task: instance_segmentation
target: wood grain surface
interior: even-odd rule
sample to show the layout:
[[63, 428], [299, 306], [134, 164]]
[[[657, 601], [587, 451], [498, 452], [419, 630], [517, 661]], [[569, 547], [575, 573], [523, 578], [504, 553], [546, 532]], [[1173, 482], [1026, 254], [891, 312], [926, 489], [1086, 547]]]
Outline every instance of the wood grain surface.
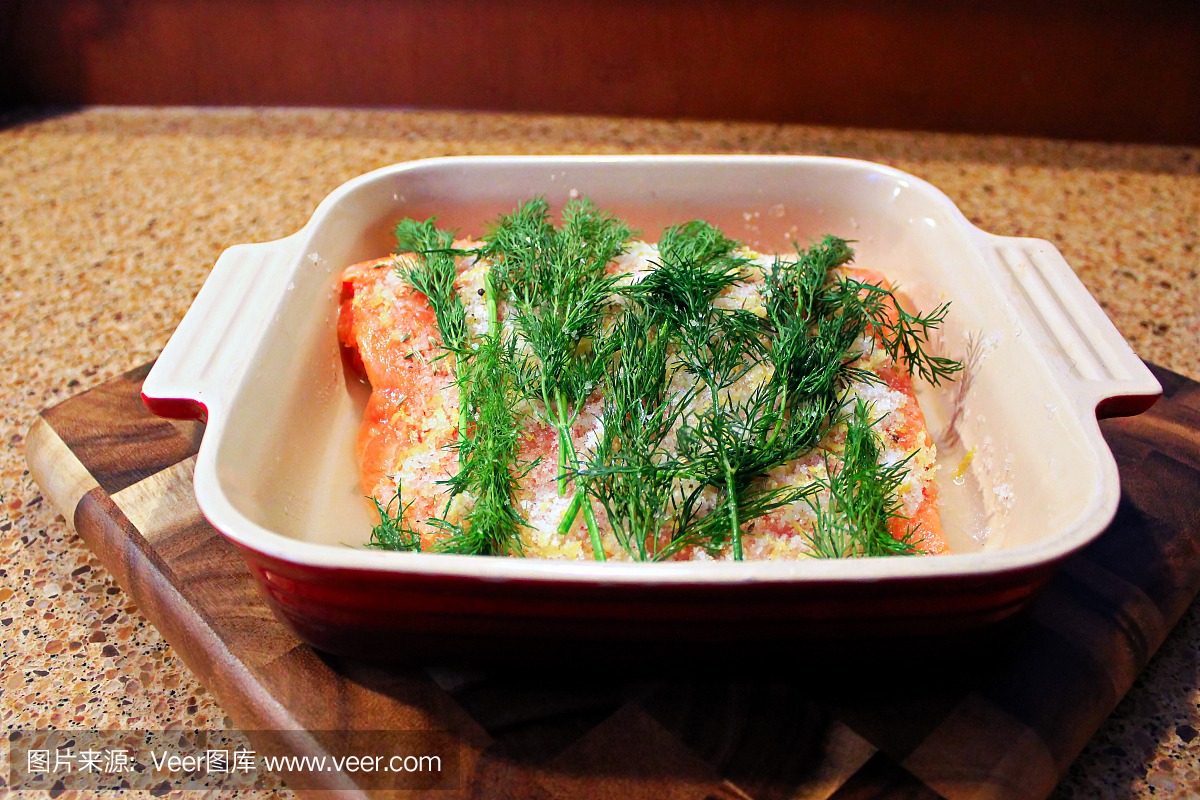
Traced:
[[[324, 730], [451, 731], [459, 746], [462, 779], [458, 789], [435, 796], [562, 798], [917, 798], [1038, 800], [1043, 799], [1128, 688], [1200, 588], [1200, 384], [1155, 367], [1166, 394], [1148, 414], [1101, 424], [1121, 468], [1122, 497], [1115, 521], [1097, 541], [1069, 559], [1026, 614], [976, 636], [931, 644], [923, 657], [858, 650], [852, 660], [801, 643], [786, 660], [746, 661], [718, 652], [673, 663], [611, 662], [557, 669], [381, 666], [316, 653], [273, 618], [234, 547], [212, 529], [195, 506], [190, 478], [201, 431], [198, 425], [170, 423], [150, 416], [139, 401], [144, 367], [45, 411], [28, 438], [27, 457], [38, 482], [74, 527], [260, 750], [316, 754], [338, 750]], [[369, 793], [353, 776], [334, 775], [325, 787]]]

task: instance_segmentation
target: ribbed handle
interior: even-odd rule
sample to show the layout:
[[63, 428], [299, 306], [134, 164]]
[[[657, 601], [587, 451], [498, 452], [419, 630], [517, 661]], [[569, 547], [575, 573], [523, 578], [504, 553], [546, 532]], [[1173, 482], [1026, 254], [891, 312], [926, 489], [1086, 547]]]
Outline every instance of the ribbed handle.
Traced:
[[1057, 370], [1060, 385], [1084, 407], [1095, 408], [1099, 417], [1135, 415], [1148, 409], [1162, 393], [1161, 386], [1117, 330], [1054, 246], [1045, 240], [980, 234], [980, 249], [1001, 275], [1011, 279], [1018, 308], [1025, 326], [1044, 346]]
[[184, 419], [206, 419], [240, 382], [253, 355], [253, 345], [271, 318], [287, 287], [302, 242], [297, 234], [274, 242], [233, 246], [226, 250], [220, 257], [181, 323], [160, 355], [143, 385], [143, 399], [149, 409], [160, 416]]

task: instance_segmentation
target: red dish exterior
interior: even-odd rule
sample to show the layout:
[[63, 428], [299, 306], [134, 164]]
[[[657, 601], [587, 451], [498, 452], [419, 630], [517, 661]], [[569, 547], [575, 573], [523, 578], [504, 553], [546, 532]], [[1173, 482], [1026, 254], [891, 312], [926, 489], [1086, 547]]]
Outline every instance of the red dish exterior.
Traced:
[[496, 581], [449, 575], [398, 574], [373, 571], [314, 567], [283, 561], [241, 546], [243, 556], [278, 618], [313, 648], [340, 655], [416, 662], [432, 657], [501, 658], [507, 661], [524, 653], [544, 653], [548, 645], [601, 652], [614, 648], [646, 654], [691, 645], [734, 645], [750, 648], [818, 640], [884, 639], [961, 633], [996, 623], [1022, 610], [1057, 568], [1058, 561], [998, 574], [945, 578], [899, 578], [871, 582], [823, 581], [786, 581], [751, 583], [608, 584], [596, 582], [537, 580]]

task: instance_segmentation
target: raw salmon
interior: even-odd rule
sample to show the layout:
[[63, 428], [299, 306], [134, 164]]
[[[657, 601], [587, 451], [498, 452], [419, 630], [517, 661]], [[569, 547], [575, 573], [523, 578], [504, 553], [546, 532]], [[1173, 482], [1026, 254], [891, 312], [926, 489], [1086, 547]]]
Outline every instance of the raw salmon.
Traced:
[[[434, 315], [426, 300], [395, 274], [405, 256], [373, 260], [347, 268], [343, 275], [343, 302], [338, 326], [339, 338], [370, 381], [372, 389], [357, 446], [364, 491], [386, 505], [399, 489], [408, 508], [406, 519], [422, 536], [423, 550], [431, 549], [444, 534], [426, 521], [432, 517], [458, 519], [470, 508], [471, 498], [460, 495], [452, 504], [443, 482], [457, 474], [457, 456], [451, 447], [457, 435], [458, 391], [453, 379], [453, 361], [439, 347]], [[881, 376], [884, 385], [856, 385], [854, 389], [882, 418], [877, 426], [886, 460], [908, 459], [909, 475], [898, 496], [905, 517], [891, 520], [890, 532], [899, 539], [908, 536], [922, 554], [948, 553], [938, 514], [935, 451], [908, 374], [867, 341], [859, 364]], [[557, 493], [558, 445], [554, 429], [531, 413], [521, 437], [521, 461], [536, 465], [525, 477], [513, 501], [529, 525], [522, 534], [522, 548], [527, 556], [589, 560], [594, 557], [581, 514], [565, 537], [556, 532], [570, 498]], [[810, 505], [800, 501], [744, 525], [743, 548], [746, 559], [801, 558], [809, 555], [806, 537], [814, 518]], [[826, 477], [826, 464], [835, 462], [845, 432], [834, 427], [814, 452], [774, 469], [762, 479], [764, 488], [803, 484]], [[462, 258], [457, 288], [477, 334], [482, 330], [480, 302], [484, 265]], [[576, 450], [583, 454], [597, 441], [602, 400], [597, 394], [587, 401], [572, 431]], [[656, 252], [653, 245], [633, 243], [609, 269], [635, 280], [649, 269]], [[718, 306], [761, 311], [756, 285], [749, 282], [731, 288], [715, 301]], [[853, 280], [889, 287], [883, 276], [865, 269], [842, 269]], [[607, 558], [629, 558], [608, 531], [603, 538]], [[676, 559], [705, 559], [713, 557], [696, 546], [675, 554]], [[607, 529], [602, 507], [593, 504], [602, 531]], [[762, 265], [769, 264], [768, 257], [758, 256]]]

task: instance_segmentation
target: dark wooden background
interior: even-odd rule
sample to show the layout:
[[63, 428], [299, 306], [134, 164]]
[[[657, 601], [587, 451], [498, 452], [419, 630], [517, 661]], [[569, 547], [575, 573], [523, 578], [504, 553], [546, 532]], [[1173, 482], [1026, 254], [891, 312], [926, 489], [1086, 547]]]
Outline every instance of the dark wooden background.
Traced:
[[977, 133], [1000, 133], [1114, 141], [1200, 144], [1200, 1], [1122, 2], [1107, 0], [811, 0], [283, 0], [0, 0], [0, 102], [7, 106], [64, 104], [383, 106], [749, 120]]

